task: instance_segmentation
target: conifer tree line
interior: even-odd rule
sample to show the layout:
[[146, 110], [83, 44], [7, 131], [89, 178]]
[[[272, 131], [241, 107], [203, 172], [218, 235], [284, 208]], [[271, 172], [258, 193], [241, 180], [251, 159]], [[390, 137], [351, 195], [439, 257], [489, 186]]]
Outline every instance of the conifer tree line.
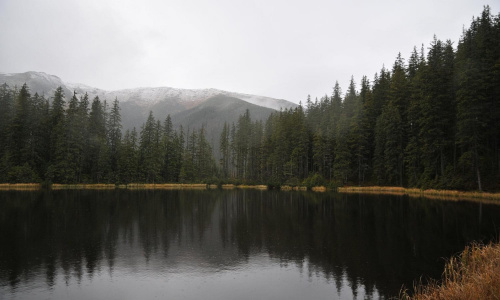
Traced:
[[[434, 39], [427, 48], [414, 48], [407, 61], [399, 54], [390, 69], [382, 68], [371, 81], [365, 75], [358, 86], [352, 77], [345, 94], [337, 82], [332, 93], [314, 101], [309, 96], [304, 106], [274, 113], [265, 121], [253, 121], [248, 111], [240, 116], [236, 124], [225, 124], [220, 135], [219, 149], [212, 149], [205, 136], [204, 129], [173, 128], [170, 116], [156, 121], [151, 112], [139, 132], [135, 129], [122, 132], [119, 103], [116, 98], [110, 105], [96, 97], [91, 101], [87, 95], [73, 95], [70, 100], [65, 99], [62, 87], [56, 90], [51, 101], [37, 94], [31, 96], [29, 87], [11, 88], [4, 84], [0, 88], [0, 182], [111, 183], [130, 183], [231, 181], [277, 185], [379, 185], [450, 189], [500, 190], [500, 15], [494, 16], [486, 6], [483, 11], [463, 33], [455, 49], [453, 42]], [[216, 163], [212, 151], [218, 151], [220, 160]]]
[[399, 54], [390, 70], [383, 67], [371, 82], [365, 75], [358, 87], [353, 78], [344, 94], [337, 82], [332, 93], [314, 101], [308, 97], [305, 106], [273, 113], [265, 123], [252, 121], [248, 113], [241, 116], [236, 124], [225, 124], [220, 141], [220, 174], [224, 179], [229, 178], [245, 181], [278, 184], [388, 185], [428, 188], [494, 190], [500, 189], [500, 15], [494, 17], [486, 6], [481, 15], [473, 20], [469, 29], [465, 30], [455, 49], [452, 42], [434, 39], [427, 48], [414, 48], [407, 62]]
[[18, 90], [3, 84], [0, 89], [0, 182], [26, 182], [71, 183], [192, 182], [204, 181], [214, 176], [216, 167], [211, 148], [205, 137], [203, 128], [184, 132], [183, 128], [174, 129], [169, 114], [164, 121], [156, 120], [151, 112], [139, 132], [135, 129], [126, 131], [122, 136], [122, 129], [119, 102], [115, 98], [110, 107], [106, 101], [102, 101], [96, 96], [91, 102], [86, 94], [79, 97], [75, 94], [67, 102], [61, 87], [56, 90], [51, 101], [36, 93], [32, 96], [26, 83]]

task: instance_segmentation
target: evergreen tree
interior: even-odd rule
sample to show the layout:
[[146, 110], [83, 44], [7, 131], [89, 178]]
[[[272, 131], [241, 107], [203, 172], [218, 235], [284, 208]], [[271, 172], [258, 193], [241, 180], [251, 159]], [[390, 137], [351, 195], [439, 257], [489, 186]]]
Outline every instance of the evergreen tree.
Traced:
[[60, 183], [69, 183], [78, 182], [78, 177], [80, 165], [78, 163], [80, 160], [83, 150], [84, 145], [81, 137], [78, 125], [79, 125], [79, 102], [75, 92], [69, 102], [68, 109], [66, 110], [65, 119], [60, 121], [60, 123], [55, 127], [58, 137], [56, 151], [52, 163], [53, 177], [52, 181]]
[[138, 157], [137, 136], [137, 132], [134, 126], [132, 131], [127, 130], [121, 143], [120, 151], [118, 151], [119, 158], [118, 164], [119, 182], [128, 184], [137, 181], [138, 173]]
[[61, 144], [61, 140], [63, 135], [64, 128], [64, 108], [65, 104], [64, 97], [65, 99], [64, 93], [62, 87], [58, 87], [55, 92], [54, 95], [50, 111], [50, 126], [49, 130], [51, 134], [50, 153], [55, 154], [57, 150], [56, 144]]
[[497, 76], [499, 53], [491, 50], [498, 49], [498, 40], [494, 40], [498, 35], [498, 17], [495, 26], [489, 8], [485, 7], [481, 16], [473, 20], [470, 28], [464, 32], [457, 49], [457, 73], [459, 87], [457, 93], [457, 142], [460, 148], [459, 166], [462, 176], [459, 183], [462, 187], [471, 188], [470, 182], [475, 182], [479, 190], [483, 190], [483, 176], [494, 178], [496, 165], [490, 162], [498, 160], [498, 132], [493, 131], [498, 128], [498, 124], [494, 124], [498, 119], [496, 107], [498, 103], [498, 94], [494, 94], [498, 89], [498, 74]]
[[150, 112], [147, 121], [142, 127], [140, 136], [139, 157], [139, 164], [141, 168], [142, 178], [143, 181], [149, 183], [154, 183], [160, 180], [161, 161], [163, 158], [159, 154], [161, 146], [160, 142], [161, 138], [159, 134], [161, 130], [158, 125], [151, 111]]
[[164, 156], [164, 159], [162, 163], [163, 168], [162, 171], [162, 175], [163, 179], [167, 182], [174, 182], [178, 174], [175, 174], [174, 159], [175, 161], [175, 149], [174, 132], [172, 123], [170, 115], [167, 116], [164, 122], [163, 131], [163, 137], [162, 144]]
[[190, 133], [188, 128], [186, 147], [183, 156], [182, 165], [179, 177], [180, 182], [193, 182], [198, 174], [196, 174], [197, 147], [197, 134], [195, 130]]
[[247, 168], [249, 148], [249, 138], [251, 135], [251, 122], [249, 110], [247, 109], [245, 113], [239, 117], [238, 122], [236, 126], [235, 141], [236, 157], [236, 168], [237, 172], [236, 176], [241, 179], [246, 179], [247, 175]]
[[409, 81], [409, 103], [407, 113], [407, 126], [408, 142], [405, 148], [405, 163], [407, 171], [407, 178], [409, 186], [420, 186], [420, 178], [423, 171], [422, 161], [421, 156], [422, 150], [421, 132], [422, 110], [421, 106], [423, 102], [423, 93], [424, 89], [423, 85], [424, 83], [423, 79], [426, 66], [425, 58], [421, 55], [419, 56], [415, 48], [411, 55], [408, 66]]
[[360, 99], [356, 108], [354, 116], [355, 121], [351, 123], [351, 129], [353, 132], [355, 147], [355, 156], [358, 172], [358, 184], [362, 185], [370, 174], [369, 172], [373, 169], [372, 163], [372, 159], [374, 151], [374, 138], [375, 134], [374, 129], [371, 125], [370, 118], [373, 108], [373, 97], [369, 81], [366, 76], [363, 76], [361, 84]]
[[88, 95], [86, 92], [80, 99], [78, 108], [77, 117], [77, 126], [78, 130], [81, 144], [83, 149], [82, 154], [79, 158], [78, 163], [78, 172], [77, 174], [78, 182], [90, 182], [91, 167], [90, 162], [91, 160], [89, 151], [85, 151], [87, 145], [90, 145], [90, 135], [89, 128], [90, 124], [89, 117], [89, 104], [90, 106]]
[[9, 129], [10, 135], [10, 139], [9, 143], [10, 147], [10, 153], [13, 165], [21, 165], [28, 161], [29, 157], [31, 128], [30, 129], [29, 119], [31, 111], [31, 97], [28, 86], [24, 84], [17, 95], [14, 108], [14, 114]]
[[335, 153], [335, 163], [334, 172], [337, 179], [344, 183], [348, 181], [353, 172], [353, 146], [355, 138], [351, 131], [352, 127], [351, 122], [353, 119], [356, 110], [359, 105], [359, 99], [356, 91], [354, 79], [352, 77], [344, 100], [341, 114], [337, 125]]
[[[409, 91], [410, 93], [408, 78], [405, 67], [404, 61], [400, 53], [399, 53], [393, 66], [390, 82], [388, 102], [392, 106], [399, 112], [387, 121], [388, 128], [386, 128], [386, 134], [388, 134], [386, 142], [387, 143], [386, 147], [390, 147], [390, 149], [386, 148], [386, 166], [398, 166], [391, 175], [396, 175], [400, 178], [394, 179], [390, 175], [390, 182], [397, 182], [397, 185], [403, 186], [404, 182], [405, 171], [404, 166], [404, 150], [406, 146], [408, 138], [407, 119], [407, 113], [409, 102]], [[392, 162], [387, 161], [388, 157]], [[392, 110], [391, 106], [388, 110]], [[391, 155], [387, 155], [388, 151]]]
[[3, 109], [0, 109], [0, 155], [4, 155], [7, 150], [9, 134], [9, 129], [11, 121], [13, 115], [13, 111], [14, 101], [13, 94], [8, 85], [5, 83], [0, 86], [0, 107]]
[[375, 156], [375, 174], [377, 177], [377, 181], [379, 184], [390, 185], [397, 185], [401, 186], [403, 183], [403, 176], [402, 172], [403, 168], [403, 153], [402, 130], [401, 132], [402, 122], [398, 108], [390, 101], [384, 108], [384, 109], [377, 121], [375, 141], [376, 141]]
[[109, 115], [107, 128], [108, 130], [108, 135], [110, 155], [110, 162], [111, 172], [116, 175], [118, 167], [119, 150], [121, 143], [121, 129], [122, 129], [120, 112], [119, 103], [116, 97], [113, 103], [113, 106]]
[[107, 141], [107, 135], [105, 105], [100, 101], [99, 97], [95, 97], [92, 103], [89, 115], [89, 145], [88, 149], [89, 155], [90, 177], [93, 182], [99, 183], [106, 180], [110, 170], [109, 157], [109, 149]]
[[221, 175], [223, 179], [227, 179], [229, 175], [230, 153], [230, 134], [229, 125], [225, 122], [221, 133], [219, 150], [221, 154], [220, 164], [221, 174]]

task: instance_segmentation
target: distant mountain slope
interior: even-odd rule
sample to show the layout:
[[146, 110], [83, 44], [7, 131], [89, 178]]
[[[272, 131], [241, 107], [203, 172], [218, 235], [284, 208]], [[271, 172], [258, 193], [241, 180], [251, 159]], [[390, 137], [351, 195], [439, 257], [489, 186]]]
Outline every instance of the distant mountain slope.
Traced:
[[[172, 122], [177, 125], [182, 125], [186, 134], [188, 129], [192, 130], [193, 128], [197, 129], [204, 126], [207, 138], [214, 148], [218, 148], [219, 139], [225, 122], [229, 124], [237, 123], [239, 116], [245, 113], [248, 108], [252, 120], [265, 120], [276, 110], [248, 103], [240, 99], [223, 95], [217, 95], [205, 101], [201, 104], [195, 107], [176, 114], [172, 116]], [[214, 149], [216, 153], [218, 153], [218, 149]]]
[[60, 78], [56, 76], [47, 74], [42, 72], [26, 72], [24, 73], [0, 73], [0, 85], [5, 83], [12, 87], [16, 86], [19, 88], [25, 83], [29, 86], [33, 94], [36, 92], [40, 95], [43, 95], [47, 97], [53, 96], [54, 92], [58, 86], [62, 86], [67, 96], [72, 95], [72, 92]]
[[[125, 89], [114, 91], [108, 91], [76, 83], [66, 83], [58, 77], [41, 72], [27, 72], [23, 73], [0, 73], [0, 84], [6, 83], [10, 86], [21, 86], [26, 82], [34, 95], [35, 91], [50, 98], [54, 93], [55, 89], [60, 86], [64, 89], [67, 99], [71, 98], [74, 90], [79, 95], [88, 94], [91, 101], [97, 95], [103, 100], [107, 100], [109, 104], [116, 98], [120, 101], [123, 129], [130, 129], [134, 127], [139, 129], [146, 119], [149, 111], [153, 111], [154, 117], [163, 121], [168, 113], [173, 117], [178, 113], [198, 107], [206, 101], [220, 95], [226, 96], [226, 100], [233, 98], [243, 100], [233, 112], [225, 108], [224, 113], [234, 115], [236, 119], [244, 111], [242, 107], [254, 105], [276, 110], [296, 107], [297, 105], [289, 101], [261, 96], [230, 92], [214, 89], [179, 89], [168, 87]], [[211, 108], [217, 102], [217, 105], [224, 106], [223, 100], [212, 103]], [[213, 118], [213, 122], [219, 118]], [[180, 121], [181, 118], [174, 118]], [[196, 127], [193, 123], [192, 127]]]

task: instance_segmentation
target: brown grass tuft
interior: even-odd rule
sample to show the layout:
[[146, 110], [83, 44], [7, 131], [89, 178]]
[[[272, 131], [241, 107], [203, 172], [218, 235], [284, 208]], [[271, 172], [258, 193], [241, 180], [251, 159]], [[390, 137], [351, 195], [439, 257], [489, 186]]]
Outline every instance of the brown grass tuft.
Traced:
[[419, 284], [414, 287], [414, 296], [409, 296], [406, 290], [402, 291], [399, 299], [416, 299], [420, 300], [435, 299], [467, 300], [470, 299], [500, 299], [500, 244], [490, 244], [486, 246], [476, 244], [469, 246], [459, 255], [451, 258], [446, 264], [441, 285], [434, 282], [428, 285], [423, 285]]

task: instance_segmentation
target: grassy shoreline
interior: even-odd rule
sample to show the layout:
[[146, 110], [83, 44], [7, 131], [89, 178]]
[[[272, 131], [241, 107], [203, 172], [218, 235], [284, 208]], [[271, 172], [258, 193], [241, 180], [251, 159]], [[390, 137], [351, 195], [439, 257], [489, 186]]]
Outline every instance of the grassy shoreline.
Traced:
[[466, 247], [464, 251], [458, 255], [451, 258], [447, 263], [444, 270], [441, 282], [432, 282], [428, 285], [416, 284], [414, 287], [413, 295], [409, 295], [407, 290], [402, 290], [401, 294], [399, 298], [407, 300], [454, 299], [500, 299], [500, 243], [485, 245], [473, 244]]
[[461, 200], [474, 201], [488, 201], [494, 203], [500, 202], [500, 193], [492, 193], [472, 191], [442, 190], [436, 190], [432, 189], [424, 190], [416, 188], [391, 187], [375, 186], [369, 186], [367, 187], [339, 187], [337, 192], [346, 193], [380, 194], [395, 195], [407, 195], [411, 197], [424, 197], [432, 199], [447, 200], [457, 201]]
[[[340, 193], [380, 194], [393, 195], [407, 195], [411, 197], [424, 197], [432, 199], [459, 201], [460, 200], [500, 203], [500, 193], [492, 193], [472, 191], [442, 190], [436, 190], [432, 189], [424, 190], [416, 188], [390, 187], [378, 186], [368, 186], [364, 187], [339, 187], [336, 191]], [[270, 188], [266, 185], [249, 185], [243, 184], [239, 185], [231, 184], [223, 184], [219, 185], [215, 184], [195, 183], [163, 183], [155, 184], [132, 183], [128, 184], [52, 184], [49, 188], [55, 190], [77, 189], [84, 190], [100, 190], [121, 189], [138, 190], [143, 189], [150, 190], [154, 189], [165, 190], [192, 189], [200, 190], [207, 189], [248, 189], [267, 190]], [[0, 183], [0, 191], [17, 190], [24, 190], [28, 191], [37, 190], [44, 188], [43, 184], [35, 183], [20, 183], [16, 184]], [[283, 185], [278, 188], [283, 191], [305, 191], [309, 190], [317, 192], [325, 192], [330, 190], [323, 186], [317, 186], [309, 188], [305, 186], [295, 186]]]

